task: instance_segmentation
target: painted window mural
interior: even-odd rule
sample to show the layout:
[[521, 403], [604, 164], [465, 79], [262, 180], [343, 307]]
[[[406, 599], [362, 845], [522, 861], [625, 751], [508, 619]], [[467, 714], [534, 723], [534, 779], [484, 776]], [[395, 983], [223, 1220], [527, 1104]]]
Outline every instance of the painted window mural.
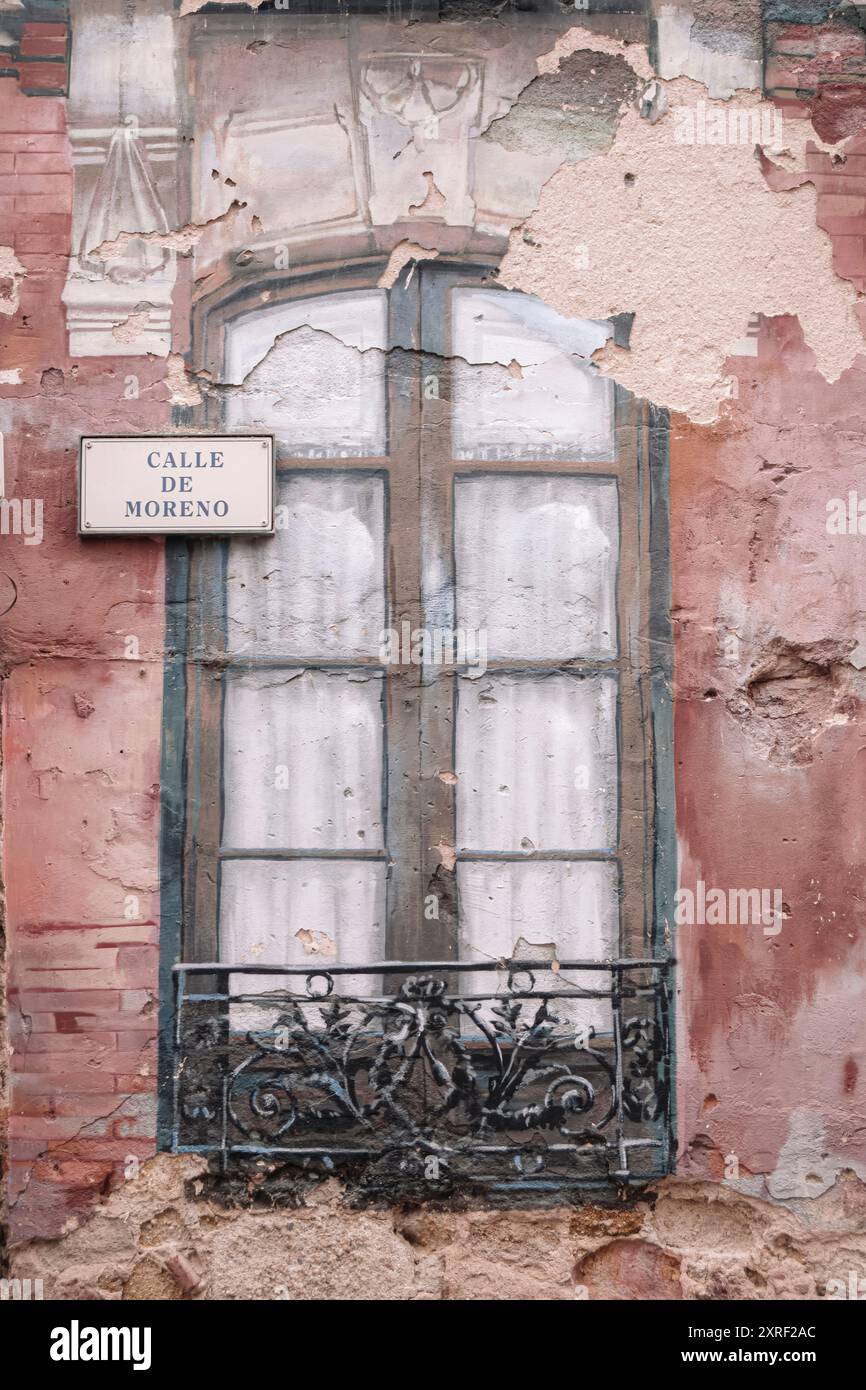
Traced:
[[[194, 690], [186, 767], [182, 966], [175, 976], [190, 1031], [212, 1029], [236, 1068], [219, 1148], [324, 1155], [361, 1146], [365, 1126], [376, 1135], [377, 1161], [411, 1152], [476, 1173], [504, 1156], [519, 1181], [579, 1181], [664, 1169], [669, 1066], [668, 951], [653, 927], [659, 828], [653, 788], [669, 784], [667, 714], [649, 670], [650, 632], [667, 624], [664, 475], [655, 416], [599, 374], [591, 355], [617, 332], [615, 323], [565, 320], [537, 299], [496, 288], [496, 263], [444, 257], [439, 264], [409, 262], [384, 286], [381, 263], [355, 276], [284, 276], [268, 285], [265, 303], [225, 317], [219, 327], [225, 366], [221, 428], [274, 433], [278, 455], [277, 524], [273, 539], [238, 539], [184, 554], [192, 602], [185, 640]], [[209, 1083], [194, 1068], [193, 1103], [175, 1096], [174, 1143], [215, 1142], [200, 1100]], [[311, 1080], [311, 1047], [328, 1054], [327, 1079]], [[513, 1135], [524, 1124], [538, 1131], [526, 1154]], [[550, 1165], [554, 1137], [570, 1158]], [[256, 1096], [267, 1093], [270, 1115], [256, 1115]], [[493, 1084], [493, 1103], [479, 1104], [480, 1087]], [[339, 1024], [325, 1024], [340, 999]]]
[[[862, 1298], [866, 1276], [866, 943], [864, 928], [866, 404], [866, 5], [847, 0], [0, 0], [0, 1302], [43, 1280], [46, 1300], [681, 1299], [720, 1301]], [[678, 1358], [654, 1312], [646, 1345]]]

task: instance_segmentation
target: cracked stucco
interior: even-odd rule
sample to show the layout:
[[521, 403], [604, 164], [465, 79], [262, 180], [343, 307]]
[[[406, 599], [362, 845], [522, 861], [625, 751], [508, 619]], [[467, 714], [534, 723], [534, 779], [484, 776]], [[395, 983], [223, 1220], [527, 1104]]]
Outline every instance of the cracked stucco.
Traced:
[[107, 262], [124, 254], [131, 243], [138, 242], [186, 256], [191, 253], [208, 229], [229, 222], [245, 209], [246, 203], [235, 198], [225, 211], [199, 223], [190, 223], [164, 231], [141, 232], [134, 229], [123, 230], [114, 238], [101, 242], [88, 253], [92, 259]]
[[[573, 25], [536, 63], [539, 78], [529, 79], [508, 110], [490, 119], [481, 138], [494, 147], [544, 152], [548, 172], [533, 212], [515, 224], [497, 283], [538, 296], [567, 318], [605, 319], [621, 313], [635, 316], [628, 349], [611, 343], [594, 356], [600, 369], [637, 395], [706, 423], [717, 420], [733, 390], [727, 360], [736, 354], [753, 316], [797, 315], [822, 375], [835, 382], [863, 350], [855, 287], [834, 273], [830, 238], [816, 224], [815, 193], [805, 168], [807, 147], [844, 153], [821, 140], [807, 119], [785, 119], [783, 138], [764, 147], [771, 163], [787, 170], [789, 187], [771, 190], [753, 144], [681, 144], [683, 111], [710, 127], [718, 113], [773, 113], [773, 106], [753, 91], [739, 88], [730, 101], [713, 100], [714, 87], [683, 77], [658, 83], [645, 48]], [[594, 80], [603, 81], [592, 60], [620, 65], [645, 84], [653, 102], [652, 120], [640, 114], [641, 96], [625, 101], [620, 78], [612, 78], [614, 102], [609, 111], [571, 110], [568, 63], [583, 61]], [[440, 255], [435, 230], [415, 240], [406, 238], [393, 248], [379, 284], [388, 288], [408, 262]], [[191, 249], [220, 217], [169, 235], [190, 240], [175, 249]], [[428, 192], [409, 211], [420, 214], [436, 186], [428, 173]], [[538, 80], [553, 84], [540, 94]]]
[[[603, 319], [619, 313], [635, 313], [628, 350], [609, 343], [593, 358], [601, 369], [637, 395], [706, 423], [716, 420], [732, 389], [725, 365], [744, 338], [751, 315], [797, 315], [822, 375], [835, 382], [863, 350], [855, 288], [834, 273], [830, 238], [816, 226], [816, 198], [810, 183], [780, 194], [769, 190], [753, 146], [680, 144], [676, 138], [677, 110], [729, 111], [727, 104], [710, 101], [704, 88], [686, 78], [665, 84], [668, 107], [665, 116], [651, 124], [631, 108], [624, 113], [609, 153], [560, 168], [546, 183], [534, 213], [513, 233], [499, 278], [503, 285], [537, 295], [565, 316]], [[788, 120], [783, 127], [792, 162], [801, 168], [808, 139], [821, 145], [808, 122]], [[743, 111], [767, 107], [756, 95], [739, 93], [738, 104]], [[578, 241], [587, 249], [582, 257], [574, 255]]]

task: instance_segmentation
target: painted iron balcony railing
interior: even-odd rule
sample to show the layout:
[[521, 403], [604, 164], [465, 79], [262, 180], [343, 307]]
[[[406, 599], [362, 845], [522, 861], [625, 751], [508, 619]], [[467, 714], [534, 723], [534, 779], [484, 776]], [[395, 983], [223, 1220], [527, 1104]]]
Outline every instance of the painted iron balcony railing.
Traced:
[[437, 1190], [458, 1183], [541, 1188], [598, 1187], [642, 1182], [667, 1172], [670, 1153], [669, 1023], [672, 961], [646, 959], [605, 962], [496, 961], [488, 963], [398, 962], [320, 967], [186, 964], [175, 967], [176, 1001], [173, 1079], [173, 1150], [217, 1155], [225, 1168], [238, 1157], [266, 1156], [328, 1170], [343, 1162], [377, 1165], [380, 1172]]

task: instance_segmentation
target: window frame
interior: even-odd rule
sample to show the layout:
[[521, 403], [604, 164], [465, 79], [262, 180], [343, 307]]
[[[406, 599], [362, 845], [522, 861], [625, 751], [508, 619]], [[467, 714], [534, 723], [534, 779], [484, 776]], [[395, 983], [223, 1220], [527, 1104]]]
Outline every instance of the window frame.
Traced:
[[[385, 476], [386, 500], [386, 625], [398, 627], [403, 617], [422, 627], [420, 517], [396, 571], [392, 523], [405, 514], [421, 476], [431, 485], [437, 544], [450, 561], [451, 594], [454, 590], [453, 497], [458, 477], [497, 474], [616, 476], [620, 519], [617, 577], [618, 658], [600, 664], [618, 671], [617, 755], [620, 772], [617, 847], [620, 895], [619, 958], [671, 955], [670, 928], [675, 887], [671, 702], [670, 587], [667, 535], [667, 415], [613, 383], [614, 461], [456, 460], [451, 453], [451, 288], [496, 287], [494, 259], [475, 258], [415, 268], [403, 293], [389, 294], [386, 457], [278, 458], [278, 473], [374, 473]], [[225, 582], [229, 540], [171, 540], [166, 545], [167, 642], [161, 855], [162, 913], [161, 1008], [170, 1031], [172, 966], [181, 960], [218, 961], [219, 886], [214, 867], [221, 855], [222, 791], [221, 758], [225, 672], [233, 664], [225, 645]], [[458, 675], [443, 675], [454, 687], [449, 718], [437, 718], [437, 734], [420, 774], [433, 803], [414, 844], [421, 874], [413, 868], [411, 836], [404, 854], [395, 853], [394, 824], [412, 824], [423, 793], [419, 784], [407, 791], [394, 771], [393, 747], [417, 740], [417, 727], [430, 728], [431, 690], [410, 671], [364, 664], [383, 673], [390, 707], [408, 706], [402, 724], [385, 728], [385, 857], [389, 860], [387, 959], [454, 960], [458, 947], [458, 921], [425, 921], [422, 890], [439, 867], [436, 835], [463, 860], [586, 859], [579, 851], [479, 854], [457, 848], [454, 788], [429, 774], [429, 760], [441, 762], [449, 726], [452, 770]], [[275, 273], [217, 292], [194, 309], [193, 357], [220, 379], [227, 326], [236, 316], [253, 311], [267, 288], [269, 309], [274, 303], [375, 287], [385, 263], [379, 256], [339, 267]], [[224, 428], [218, 403], [210, 397], [201, 407], [176, 411], [176, 427], [210, 433]], [[440, 378], [439, 399], [425, 400], [421, 383], [432, 373]], [[544, 670], [586, 671], [592, 662], [544, 662]], [[421, 468], [415, 441], [429, 441]], [[356, 858], [382, 858], [375, 850]], [[625, 556], [635, 556], [629, 575]]]

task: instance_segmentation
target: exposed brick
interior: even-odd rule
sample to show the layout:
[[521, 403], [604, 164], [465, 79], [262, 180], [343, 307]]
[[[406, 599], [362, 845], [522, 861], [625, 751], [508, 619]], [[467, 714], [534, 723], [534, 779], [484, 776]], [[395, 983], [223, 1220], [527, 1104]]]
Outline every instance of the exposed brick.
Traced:
[[769, 92], [778, 87], [796, 90], [809, 84], [804, 79], [805, 69], [802, 61], [791, 58], [774, 57], [768, 60], [765, 78], [765, 90]]
[[[837, 173], [844, 170], [844, 174], [849, 177], [854, 176], [866, 180], [866, 153], [859, 153], [852, 150], [847, 152], [844, 164], [835, 167]], [[819, 151], [814, 151], [814, 157], [810, 150], [807, 160], [807, 168], [815, 167], [826, 168], [828, 156]]]
[[107, 1082], [110, 1078], [103, 1078], [101, 1083], [102, 1089], [88, 1092], [57, 1094], [56, 1082], [50, 1087], [40, 1091], [16, 1086], [13, 1092], [13, 1105], [11, 1113], [15, 1117], [39, 1118], [48, 1123], [54, 1118], [84, 1117], [96, 1119], [104, 1116], [117, 1107], [118, 1099], [112, 1087], [108, 1089]]
[[151, 1088], [131, 1094], [115, 1093], [111, 1104], [103, 1112], [106, 1116], [107, 1132], [116, 1138], [124, 1140], [130, 1138], [154, 1139], [156, 1128], [157, 1099], [155, 1089]]
[[776, 39], [772, 45], [772, 55], [788, 56], [804, 58], [810, 58], [814, 56], [817, 47], [814, 36], [804, 37], [786, 37]]
[[124, 1012], [101, 1012], [94, 1010], [81, 1010], [67, 1013], [59, 1012], [34, 1012], [27, 1015], [34, 1033], [74, 1033], [88, 1034], [94, 1032], [140, 1030], [144, 1021], [140, 1013]]
[[[36, 1073], [19, 1073], [13, 1083], [13, 1097], [44, 1094], [55, 1095], [57, 1091], [57, 1081], [55, 1075]], [[73, 1071], [70, 1066], [64, 1079], [63, 1089], [65, 1095], [73, 1095], [88, 1092], [97, 1092], [106, 1090], [106, 1077], [101, 1071], [87, 1072], [77, 1070]]]
[[866, 272], [866, 246], [863, 236], [838, 236], [833, 239], [833, 261], [836, 272], [846, 277], [851, 276], [862, 277]]
[[42, 90], [49, 92], [55, 92], [64, 89], [68, 80], [68, 68], [66, 63], [31, 61], [22, 66], [21, 75], [21, 88], [23, 92]]
[[[16, 1133], [15, 1140], [15, 1146], [16, 1161], [28, 1166], [30, 1160], [42, 1153], [45, 1147], [44, 1138], [25, 1138], [21, 1133]], [[20, 1122], [16, 1120], [16, 1126]]]
[[156, 1091], [156, 1077], [152, 1075], [141, 1075], [136, 1073], [131, 1075], [116, 1075], [114, 1087], [115, 1091], [124, 1094], [135, 1094], [145, 1092]]
[[9, 1180], [8, 1197], [11, 1203], [25, 1190], [28, 1184], [32, 1167], [32, 1161], [19, 1161], [14, 1159], [8, 1164]]
[[817, 220], [819, 225], [832, 237], [841, 236], [854, 236], [863, 237], [866, 233], [866, 217], [862, 216], [857, 217], [827, 216], [819, 209]]
[[117, 952], [116, 980], [125, 989], [156, 988], [158, 972], [158, 950], [152, 946], [123, 946]]
[[20, 254], [52, 254], [56, 256], [69, 257], [69, 243], [68, 236], [64, 234], [51, 234], [21, 232], [18, 237], [16, 247]]
[[59, 1011], [67, 1013], [79, 1012], [90, 1009], [108, 1011], [119, 1008], [121, 997], [120, 990], [116, 989], [84, 991], [20, 991], [20, 1007], [25, 1014]]
[[144, 1048], [154, 1043], [157, 1037], [156, 1026], [152, 1030], [147, 1032], [139, 1032], [127, 1031], [122, 1034], [124, 1048], [128, 1050], [138, 1049], [140, 1051]]
[[35, 1051], [22, 1055], [16, 1054], [14, 1069], [17, 1073], [53, 1073], [59, 1075], [69, 1072], [71, 1067], [80, 1070], [82, 1066], [92, 1068], [96, 1074], [108, 1075], [135, 1072], [141, 1065], [147, 1065], [147, 1059], [132, 1051], [121, 1051], [113, 1048], [92, 1048], [87, 1052], [79, 1050], [72, 1057], [67, 1050], [53, 1052]]
[[864, 217], [866, 213], [866, 192], [861, 195], [850, 194], [844, 195], [834, 195], [826, 194], [818, 197], [818, 213], [820, 219], [825, 215], [833, 217]]
[[51, 943], [52, 958], [70, 962], [82, 958], [81, 952], [132, 945], [156, 944], [158, 940], [158, 926], [152, 921], [136, 922], [102, 925], [53, 923], [46, 925], [26, 924], [19, 928], [21, 949], [30, 952], [45, 951], [47, 941]]
[[[10, 1134], [14, 1142], [12, 1146], [13, 1152], [19, 1136], [28, 1139], [44, 1140], [46, 1146], [71, 1137], [81, 1130], [81, 1121], [79, 1117], [71, 1116], [53, 1119], [10, 1112]], [[106, 1100], [113, 1104], [117, 1102], [117, 1097], [113, 1095]]]
[[22, 232], [28, 237], [38, 235], [54, 235], [63, 238], [63, 244], [68, 247], [68, 239], [71, 219], [67, 213], [54, 212], [56, 213], [43, 212], [37, 215], [25, 215], [21, 210], [16, 208], [16, 220]]
[[29, 275], [37, 275], [42, 282], [45, 277], [53, 275], [65, 280], [67, 267], [65, 259], [60, 258], [58, 253], [50, 255], [35, 254], [27, 251], [21, 246], [19, 238], [18, 249], [19, 257], [25, 265]]
[[40, 1180], [47, 1183], [56, 1183], [70, 1188], [81, 1187], [98, 1187], [111, 1175], [112, 1165], [110, 1161], [100, 1160], [87, 1161], [83, 1159], [46, 1158], [35, 1162], [33, 1172]]
[[816, 48], [819, 53], [831, 53], [846, 54], [862, 56], [866, 51], [866, 36], [861, 32], [836, 28], [831, 32], [820, 33], [817, 37]]
[[12, 154], [0, 156], [0, 169], [4, 168], [2, 160], [6, 159], [14, 161], [15, 171], [24, 174], [51, 174], [68, 173], [71, 168], [71, 163], [62, 150], [50, 153], [43, 153], [24, 150]]
[[47, 36], [54, 37], [65, 37], [68, 32], [68, 23], [64, 20], [39, 20], [26, 23], [23, 27], [23, 33], [27, 34], [37, 30]]
[[16, 194], [15, 199], [15, 213], [41, 215], [52, 213], [57, 210], [58, 202], [64, 195], [51, 192], [49, 193], [20, 195]]
[[129, 1156], [145, 1160], [155, 1152], [153, 1139], [133, 1137], [124, 1140], [109, 1136], [94, 1138], [81, 1137], [64, 1142], [60, 1153], [63, 1158], [100, 1159], [108, 1159], [123, 1164]]
[[[63, 1035], [62, 1049], [69, 1063], [71, 1059], [70, 1054], [88, 1052], [117, 1050], [117, 1033], [107, 1031], [102, 1033], [80, 1034], [71, 1033]], [[28, 1041], [27, 1052], [53, 1052], [58, 1049], [57, 1036], [53, 1032], [49, 1034], [33, 1034]], [[128, 1040], [131, 1035], [125, 1035]]]
[[0, 150], [16, 152], [69, 153], [70, 148], [68, 138], [64, 132], [50, 133], [6, 132], [0, 131]]
[[72, 189], [72, 173], [68, 170], [61, 173], [40, 173], [26, 174], [14, 173], [0, 175], [0, 194], [11, 194], [16, 197], [24, 195], [40, 195], [53, 198], [70, 198]]
[[768, 38], [772, 47], [776, 47], [780, 42], [790, 43], [795, 41], [807, 44], [813, 44], [817, 35], [820, 31], [818, 27], [808, 24], [789, 22], [768, 24]]
[[819, 196], [818, 203], [820, 208], [822, 198], [827, 195], [844, 197], [857, 196], [866, 196], [866, 180], [855, 175], [845, 173], [845, 165], [838, 165], [823, 173], [812, 171], [811, 176]]
[[793, 95], [786, 95], [779, 97], [774, 95], [774, 104], [781, 112], [785, 120], [807, 119], [810, 115], [810, 109], [805, 103], [800, 101]]
[[68, 46], [66, 32], [51, 34], [46, 32], [47, 26], [30, 25], [25, 27], [19, 47], [22, 57], [64, 57]]
[[[65, 129], [65, 110], [62, 102], [50, 97], [27, 97], [20, 92], [17, 78], [0, 78], [0, 132], [25, 135], [29, 132], [38, 133], [39, 137]], [[27, 85], [30, 85], [31, 70], [46, 68], [53, 69], [52, 85], [57, 85], [58, 73], [62, 79], [65, 69], [64, 64], [26, 64], [28, 71]], [[3, 140], [2, 147], [8, 147]]]
[[113, 966], [113, 956], [108, 957], [105, 970], [82, 966], [68, 968], [50, 969], [42, 967], [36, 968], [24, 968], [20, 970], [18, 981], [22, 989], [36, 991], [47, 990], [75, 992], [86, 990], [110, 991], [117, 988], [119, 982]]

